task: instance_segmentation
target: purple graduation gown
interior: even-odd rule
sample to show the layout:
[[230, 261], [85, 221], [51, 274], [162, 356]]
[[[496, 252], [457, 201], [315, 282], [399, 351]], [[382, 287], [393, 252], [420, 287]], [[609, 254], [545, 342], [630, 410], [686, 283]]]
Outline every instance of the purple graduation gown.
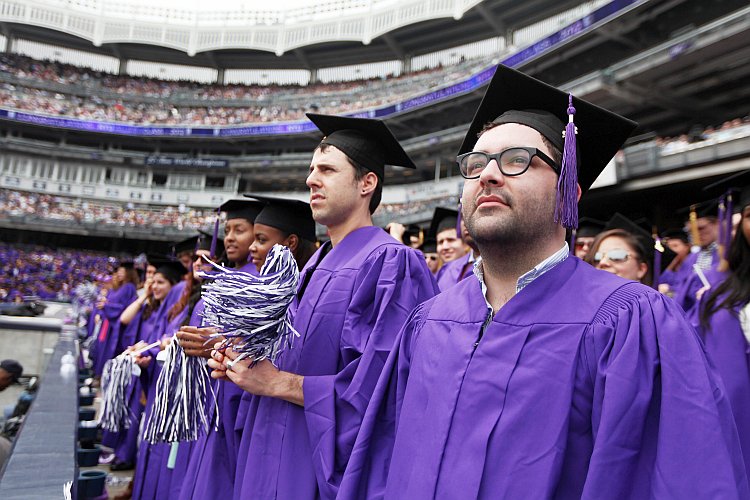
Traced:
[[469, 260], [471, 256], [471, 251], [465, 255], [459, 258], [444, 264], [438, 271], [436, 277], [438, 288], [442, 291], [446, 290], [467, 277], [472, 274], [473, 264]]
[[[739, 311], [743, 308], [738, 307], [731, 309], [721, 309], [712, 315], [707, 329], [699, 326], [699, 332], [703, 339], [708, 357], [717, 369], [723, 381], [737, 427], [748, 476], [750, 477], [750, 348], [742, 330], [739, 319]], [[701, 305], [708, 298], [707, 293], [701, 299]]]
[[[244, 391], [234, 384], [226, 381], [212, 380], [212, 385], [219, 409], [218, 429], [214, 430], [216, 424], [212, 422], [209, 432], [193, 443], [179, 498], [183, 500], [213, 498], [231, 498], [233, 491], [241, 429], [237, 429], [236, 425], [240, 401]], [[255, 265], [251, 262], [240, 268], [240, 271], [258, 274]], [[213, 401], [207, 401], [209, 408], [209, 414], [213, 414]], [[202, 326], [202, 316], [197, 318], [194, 326]], [[199, 302], [202, 315], [203, 301]]]
[[[142, 399], [143, 389], [140, 377], [133, 375], [133, 379], [128, 396], [128, 405], [130, 409], [130, 427], [117, 432], [103, 431], [102, 445], [113, 448], [115, 456], [118, 462], [135, 462], [137, 458], [140, 423], [144, 408]], [[147, 304], [144, 304], [128, 325], [121, 325], [121, 337], [127, 343], [126, 347], [133, 345], [139, 341], [149, 342], [153, 330], [160, 319], [161, 307], [152, 313], [147, 319], [143, 319], [143, 313]]]
[[[171, 445], [166, 443], [150, 444], [140, 437], [132, 497], [135, 500], [169, 498], [163, 495], [168, 489], [171, 475], [163, 474], [162, 465], [166, 464], [169, 456]], [[176, 316], [172, 321], [168, 320], [168, 312], [179, 299], [186, 283], [182, 281], [174, 285], [158, 310], [154, 313], [156, 317], [153, 326], [143, 340], [149, 344], [161, 339], [165, 334], [170, 335], [175, 332], [174, 325], [180, 323], [184, 317], [184, 311]], [[148, 367], [142, 370], [140, 380], [147, 399], [143, 415], [144, 422], [148, 421], [155, 401], [156, 385], [161, 368], [156, 360], [156, 356], [160, 350], [158, 346], [142, 354], [152, 356], [152, 360]]]
[[[370, 226], [354, 230], [324, 256], [322, 248], [311, 258], [300, 276], [300, 286], [308, 285], [292, 304], [293, 325], [300, 335], [289, 350], [284, 351], [276, 361], [280, 369], [304, 376], [304, 408], [279, 399], [243, 395], [243, 403], [237, 423], [244, 426], [239, 451], [234, 498], [268, 498], [302, 500], [333, 496], [329, 484], [348, 459], [347, 443], [356, 432], [359, 421], [398, 331], [413, 307], [437, 293], [435, 282], [420, 253], [399, 243], [379, 228]], [[361, 360], [366, 369], [357, 370]]]
[[489, 314], [477, 278], [468, 279], [417, 308], [401, 332], [368, 409], [340, 489], [339, 498], [553, 498], [558, 499], [749, 498], [750, 492], [726, 392], [706, 359], [700, 339], [671, 300], [649, 288], [596, 269], [571, 256], [528, 285], [501, 308], [479, 338]]
[[[689, 312], [697, 303], [696, 294], [698, 290], [704, 286], [693, 267], [697, 260], [699, 253], [697, 252], [687, 256], [681, 267], [684, 271], [681, 272], [682, 280], [674, 286], [673, 300], [682, 307], [684, 311]], [[710, 269], [703, 271], [711, 283], [710, 275], [717, 270], [720, 260], [717, 249], [712, 252], [712, 263]]]
[[106, 326], [103, 325], [102, 328], [107, 328], [106, 333], [101, 332], [95, 341], [96, 345], [95, 351], [96, 355], [93, 365], [94, 375], [101, 376], [104, 365], [107, 361], [115, 357], [122, 352], [127, 346], [121, 345], [120, 333], [121, 329], [119, 318], [122, 313], [137, 297], [137, 292], [135, 286], [131, 283], [126, 283], [115, 290], [111, 290], [107, 296], [105, 305], [101, 311], [101, 316], [102, 320], [107, 322]]

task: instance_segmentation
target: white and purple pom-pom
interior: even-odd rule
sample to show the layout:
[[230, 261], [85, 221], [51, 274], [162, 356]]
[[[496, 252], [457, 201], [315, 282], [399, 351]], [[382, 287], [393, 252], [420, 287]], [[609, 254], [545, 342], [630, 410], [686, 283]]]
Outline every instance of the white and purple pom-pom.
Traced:
[[240, 354], [238, 359], [250, 358], [254, 363], [264, 359], [274, 362], [281, 349], [290, 345], [296, 333], [287, 314], [290, 305], [296, 293], [299, 273], [296, 261], [288, 247], [276, 244], [269, 252], [259, 275], [230, 269], [211, 263], [218, 272], [202, 275], [208, 282], [204, 287], [202, 295], [205, 304], [203, 324], [220, 329], [213, 337], [224, 337], [222, 348], [230, 346]]
[[128, 405], [129, 392], [131, 387], [134, 367], [134, 360], [132, 356], [126, 354], [122, 354], [106, 362], [103, 368], [102, 381], [102, 409], [100, 415], [99, 422], [102, 428], [111, 432], [117, 432], [130, 427], [130, 422], [131, 411]]
[[[187, 356], [176, 336], [165, 351], [166, 357], [157, 381], [154, 405], [144, 430], [144, 439], [151, 443], [167, 442], [194, 441], [209, 430], [209, 416], [206, 403], [208, 392], [213, 390], [210, 384], [210, 376], [203, 358]], [[217, 413], [217, 418], [213, 421], [218, 422], [218, 406], [215, 403], [216, 398], [214, 394], [214, 408]]]

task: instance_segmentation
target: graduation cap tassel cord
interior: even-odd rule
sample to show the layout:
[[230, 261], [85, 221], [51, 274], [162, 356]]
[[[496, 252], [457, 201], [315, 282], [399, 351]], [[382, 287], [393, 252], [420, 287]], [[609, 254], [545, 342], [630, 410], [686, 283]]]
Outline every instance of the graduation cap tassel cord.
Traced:
[[213, 235], [210, 248], [210, 254], [211, 258], [216, 258], [216, 249], [218, 238], [219, 229], [220, 223], [220, 209], [218, 209], [214, 226]]
[[726, 209], [727, 195], [720, 197], [718, 212], [718, 252], [720, 261], [717, 270], [725, 273], [728, 269], [727, 255], [729, 246], [727, 244], [728, 241], [726, 237], [728, 231], [731, 235], [731, 227], [727, 227], [725, 223], [726, 215]]
[[212, 338], [223, 337], [224, 341], [220, 348], [230, 347], [241, 355], [237, 359], [251, 358], [254, 363], [264, 359], [274, 362], [281, 349], [291, 345], [292, 338], [297, 335], [287, 315], [289, 305], [295, 296], [299, 274], [297, 265], [289, 248], [275, 244], [268, 255], [259, 275], [228, 269], [209, 261], [219, 272], [203, 276], [208, 282], [204, 287], [204, 324], [221, 328]]
[[652, 287], [658, 290], [658, 287], [661, 276], [661, 271], [662, 253], [664, 252], [664, 248], [658, 234], [654, 230], [654, 238], [655, 242], [654, 247], [653, 270], [653, 278]]
[[574, 121], [576, 110], [573, 104], [573, 96], [569, 93], [569, 101], [567, 112], [569, 119], [564, 132], [564, 149], [556, 196], [555, 222], [560, 223], [565, 227], [571, 229], [578, 226], [578, 203], [577, 189], [578, 183], [576, 138], [577, 130]]

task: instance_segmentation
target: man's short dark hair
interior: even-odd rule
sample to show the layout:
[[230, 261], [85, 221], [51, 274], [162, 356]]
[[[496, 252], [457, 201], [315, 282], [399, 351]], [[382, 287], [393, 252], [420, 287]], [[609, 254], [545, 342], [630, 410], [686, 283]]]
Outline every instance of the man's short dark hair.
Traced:
[[[373, 214], [381, 202], [382, 196], [382, 180], [376, 173], [377, 179], [377, 184], [375, 190], [373, 191], [369, 206], [369, 210], [370, 214]], [[347, 155], [346, 154], [347, 159], [354, 168], [355, 172], [355, 182], [359, 182], [365, 175], [371, 171], [354, 160]], [[318, 146], [322, 153], [326, 151], [330, 145], [321, 143]]]

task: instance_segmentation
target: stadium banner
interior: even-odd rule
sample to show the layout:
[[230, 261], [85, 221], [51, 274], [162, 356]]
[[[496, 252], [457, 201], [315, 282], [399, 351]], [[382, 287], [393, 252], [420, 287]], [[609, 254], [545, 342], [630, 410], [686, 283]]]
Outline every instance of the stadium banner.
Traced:
[[221, 168], [225, 168], [229, 167], [229, 161], [225, 159], [195, 158], [166, 157], [162, 156], [152, 156], [154, 155], [144, 157], [144, 165], [151, 166], [163, 166], [170, 167], [174, 166], [181, 167]]
[[[109, 134], [134, 136], [203, 138], [244, 137], [276, 135], [289, 135], [315, 132], [317, 128], [309, 121], [288, 122], [242, 126], [209, 127], [199, 126], [146, 126], [107, 122], [93, 121], [34, 114], [16, 110], [0, 109], [0, 119], [9, 120], [43, 126]], [[614, 0], [558, 31], [506, 58], [501, 63], [508, 66], [517, 67], [557, 47], [570, 39], [587, 31], [611, 17], [646, 0]], [[496, 65], [492, 65], [462, 81], [395, 104], [354, 113], [347, 113], [346, 116], [365, 118], [383, 118], [428, 105], [476, 90], [489, 82], [495, 71]]]

